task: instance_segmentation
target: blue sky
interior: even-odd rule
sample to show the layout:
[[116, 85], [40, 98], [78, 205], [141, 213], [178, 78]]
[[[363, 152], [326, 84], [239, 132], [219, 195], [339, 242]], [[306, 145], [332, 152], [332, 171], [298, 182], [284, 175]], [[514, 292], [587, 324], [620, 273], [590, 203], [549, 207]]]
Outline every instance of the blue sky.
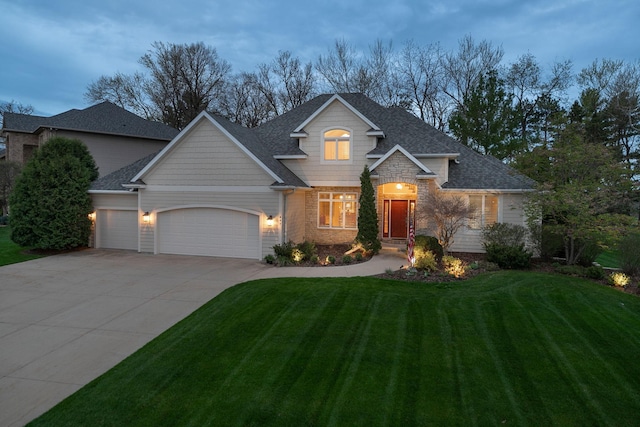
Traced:
[[636, 0], [453, 0], [431, 1], [405, 0], [316, 0], [311, 2], [286, 0], [184, 0], [180, 1], [122, 0], [0, 0], [0, 101], [14, 101], [33, 106], [38, 114], [51, 115], [88, 106], [83, 95], [88, 85], [102, 75], [112, 75], [117, 72], [132, 73], [141, 69], [137, 61], [157, 41], [176, 43], [202, 42], [216, 48], [220, 56], [231, 64], [234, 72], [253, 71], [259, 63], [270, 62], [280, 50], [288, 50], [305, 62], [314, 62], [331, 47], [336, 39], [344, 39], [364, 52], [377, 39], [392, 41], [395, 49], [400, 49], [408, 39], [422, 45], [439, 42], [445, 50], [455, 50], [459, 39], [470, 34], [476, 42], [486, 39], [505, 50], [504, 65], [528, 51], [545, 67], [557, 60], [573, 60], [575, 73], [598, 58], [621, 59], [632, 62], [640, 59], [640, 3]]

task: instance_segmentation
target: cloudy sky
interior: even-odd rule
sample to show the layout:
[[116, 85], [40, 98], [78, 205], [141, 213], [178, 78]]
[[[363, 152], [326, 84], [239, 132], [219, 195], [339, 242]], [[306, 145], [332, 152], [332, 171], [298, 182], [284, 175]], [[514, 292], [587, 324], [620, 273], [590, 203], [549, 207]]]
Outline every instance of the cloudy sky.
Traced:
[[180, 1], [136, 0], [0, 0], [0, 101], [14, 101], [35, 107], [37, 114], [52, 115], [74, 108], [88, 107], [83, 95], [88, 85], [102, 75], [112, 75], [117, 72], [130, 73], [141, 70], [137, 60], [151, 48], [152, 42], [189, 43], [201, 41], [216, 48], [220, 56], [232, 65], [233, 72], [253, 71], [258, 63], [271, 62], [280, 50], [288, 50], [305, 62], [315, 62], [320, 54], [326, 54], [336, 39], [344, 39], [364, 52], [375, 40], [392, 41], [395, 49], [400, 49], [408, 39], [425, 46], [438, 41], [445, 50], [455, 50], [460, 39], [469, 34], [477, 42], [485, 39], [505, 50], [504, 64], [529, 51], [545, 67], [557, 60], [572, 60], [576, 72], [599, 58], [621, 59], [632, 62], [640, 59], [640, 2], [636, 0], [365, 0], [184, 0]]

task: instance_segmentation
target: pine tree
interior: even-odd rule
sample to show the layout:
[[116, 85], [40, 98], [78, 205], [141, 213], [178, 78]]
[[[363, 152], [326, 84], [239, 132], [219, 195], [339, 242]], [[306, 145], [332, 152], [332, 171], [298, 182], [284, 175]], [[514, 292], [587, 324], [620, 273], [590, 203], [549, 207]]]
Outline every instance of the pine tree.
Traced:
[[358, 233], [355, 240], [363, 246], [368, 251], [372, 251], [375, 255], [381, 248], [381, 243], [378, 236], [379, 232], [377, 213], [376, 209], [374, 191], [371, 181], [370, 172], [366, 165], [360, 177], [361, 187], [361, 192], [359, 200], [358, 225]]

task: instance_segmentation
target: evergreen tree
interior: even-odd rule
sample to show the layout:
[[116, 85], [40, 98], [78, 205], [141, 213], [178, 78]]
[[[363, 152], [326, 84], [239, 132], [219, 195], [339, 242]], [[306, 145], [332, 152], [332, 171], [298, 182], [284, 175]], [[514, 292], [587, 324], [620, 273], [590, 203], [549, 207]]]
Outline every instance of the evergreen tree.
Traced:
[[355, 240], [363, 246], [368, 251], [376, 253], [381, 249], [381, 243], [378, 236], [379, 232], [378, 221], [375, 200], [374, 190], [371, 182], [370, 171], [366, 165], [360, 177], [361, 187], [361, 192], [359, 200], [358, 225], [358, 233]]
[[42, 249], [52, 249], [57, 250], [85, 246], [90, 235], [91, 225], [88, 215], [93, 209], [88, 191], [91, 181], [97, 178], [98, 172], [95, 162], [85, 145], [81, 141], [54, 137], [37, 150], [16, 181], [14, 189], [10, 197], [10, 212], [11, 238], [16, 244]]

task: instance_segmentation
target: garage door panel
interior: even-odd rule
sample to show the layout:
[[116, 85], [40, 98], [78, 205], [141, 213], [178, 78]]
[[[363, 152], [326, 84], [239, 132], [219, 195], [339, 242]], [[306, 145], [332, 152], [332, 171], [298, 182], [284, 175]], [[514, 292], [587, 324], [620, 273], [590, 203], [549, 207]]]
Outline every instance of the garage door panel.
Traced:
[[163, 212], [158, 215], [158, 252], [189, 255], [197, 255], [248, 258], [259, 258], [259, 219], [257, 215], [224, 209], [202, 208], [192, 208]]
[[138, 230], [137, 211], [127, 210], [99, 210], [97, 220], [97, 233], [98, 237], [97, 246], [101, 248], [121, 249], [138, 250]]

